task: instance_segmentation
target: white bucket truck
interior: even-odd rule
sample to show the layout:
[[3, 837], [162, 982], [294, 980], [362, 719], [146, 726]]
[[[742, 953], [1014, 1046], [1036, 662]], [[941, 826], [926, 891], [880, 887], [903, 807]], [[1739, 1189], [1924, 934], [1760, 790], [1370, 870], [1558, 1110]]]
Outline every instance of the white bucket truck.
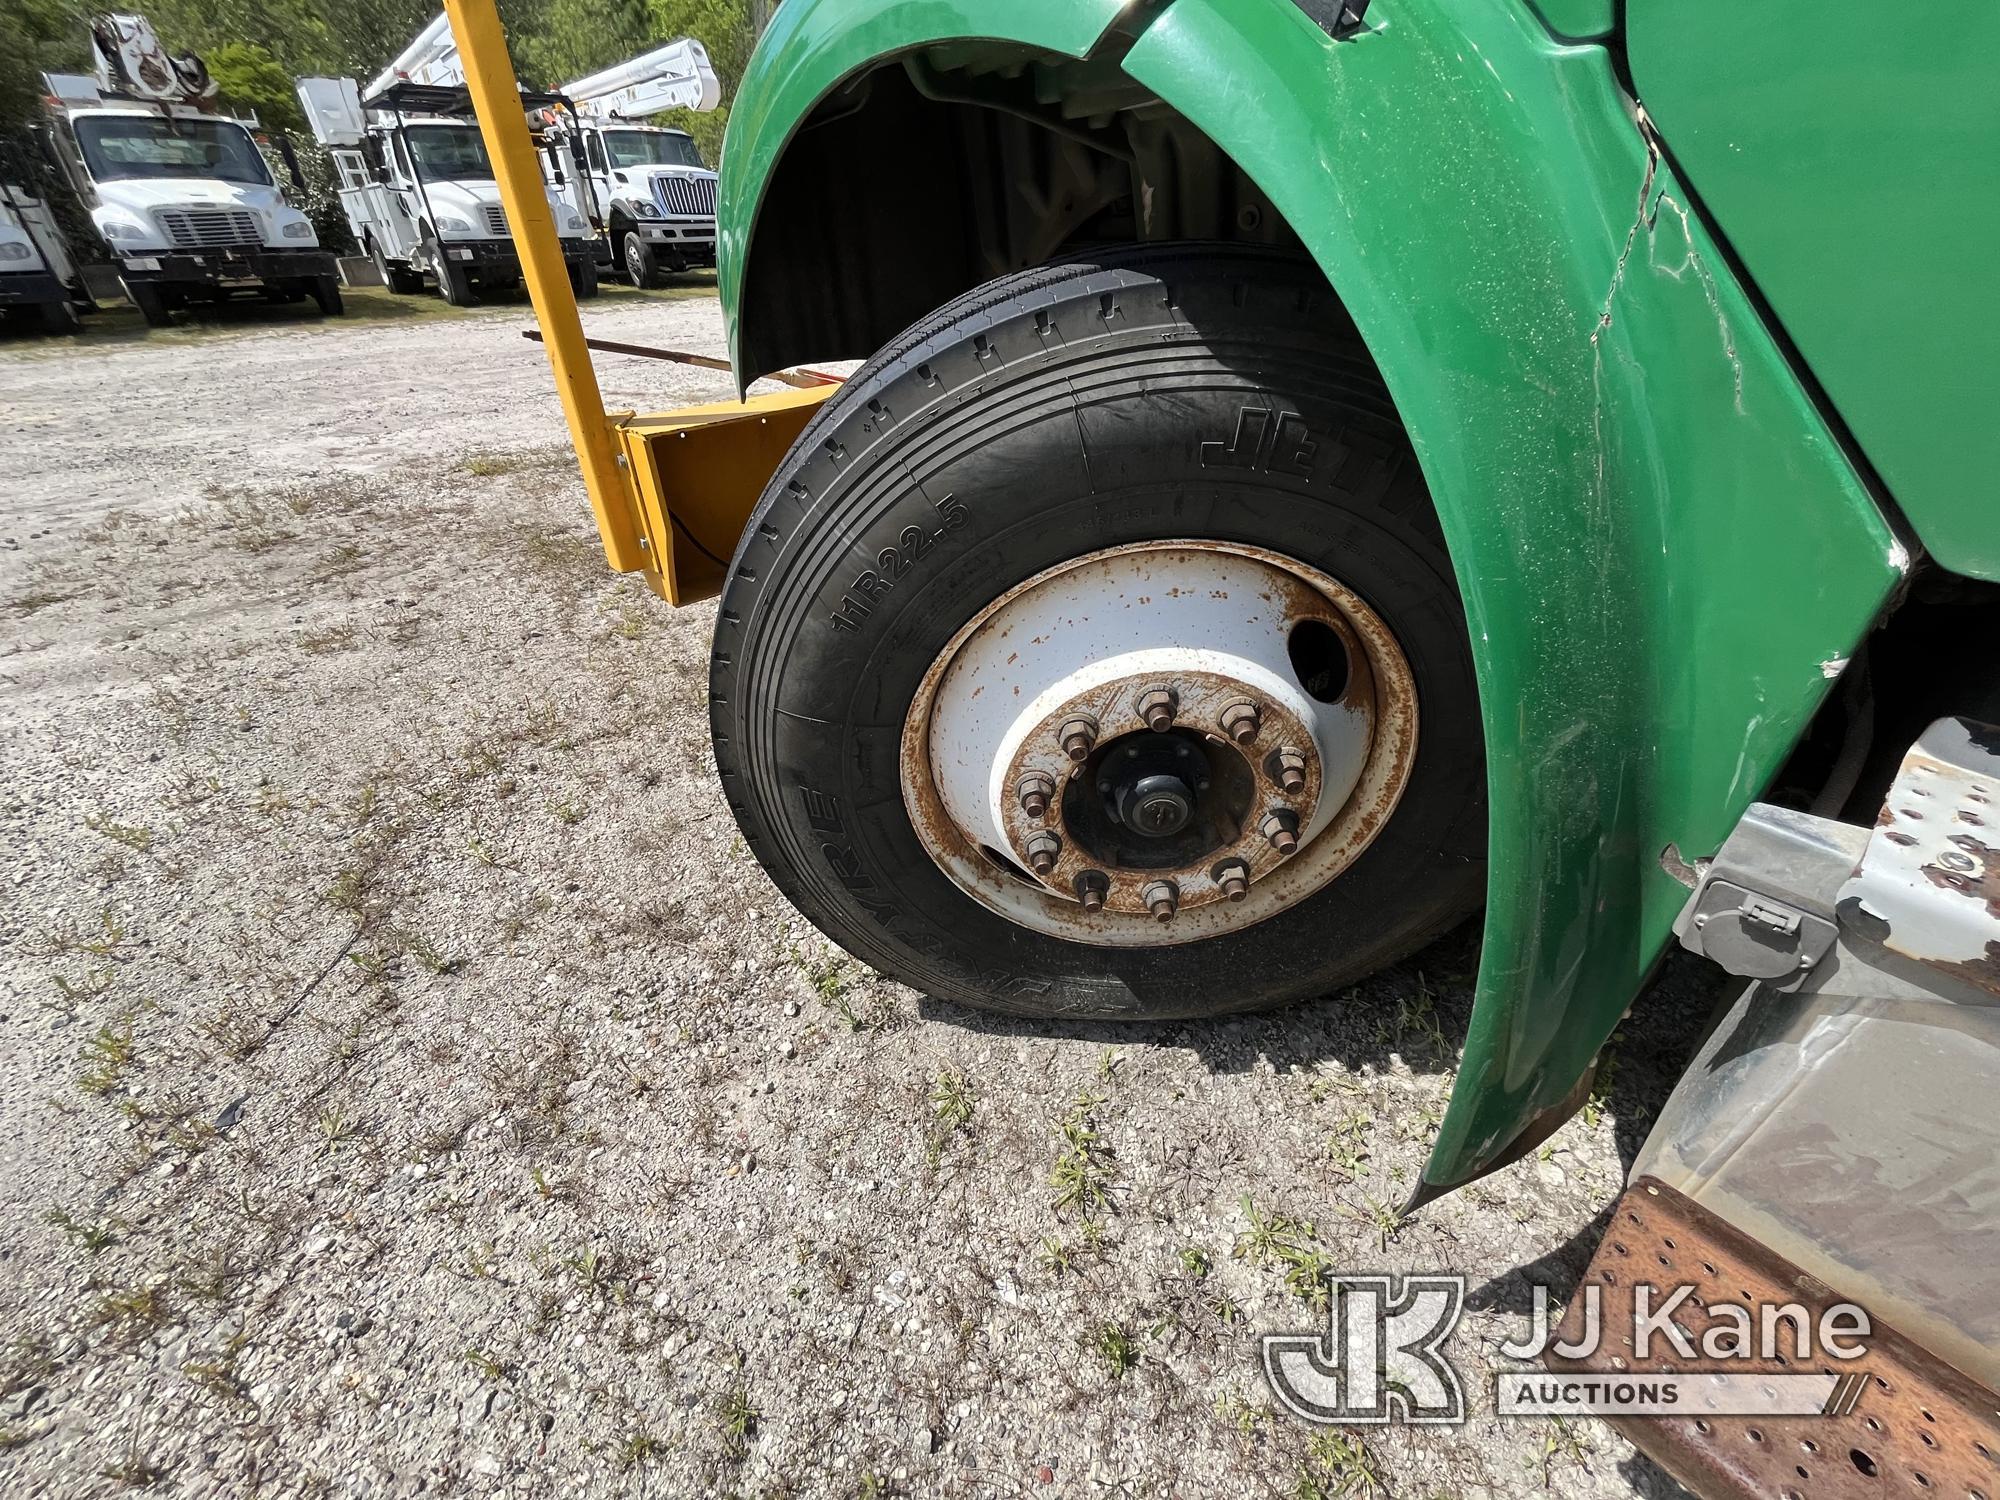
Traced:
[[199, 58], [186, 54], [168, 57], [144, 16], [100, 15], [90, 22], [95, 74], [44, 74], [50, 104], [45, 143], [117, 263], [126, 295], [153, 326], [166, 323], [170, 308], [252, 292], [283, 302], [311, 296], [324, 314], [342, 312], [336, 265], [305, 215], [286, 201], [251, 133], [256, 121], [222, 116], [215, 103], [216, 88]]
[[46, 202], [19, 185], [8, 182], [4, 164], [0, 162], [0, 315], [31, 322], [48, 333], [80, 333], [79, 306], [90, 305], [68, 246], [48, 210]]
[[567, 104], [544, 112], [548, 134], [567, 148], [572, 202], [590, 219], [598, 237], [600, 261], [619, 269], [634, 286], [657, 286], [663, 272], [714, 264], [716, 179], [687, 132], [643, 123], [648, 116], [670, 109], [713, 110], [720, 99], [720, 85], [701, 42], [687, 37], [564, 86], [559, 92]]
[[[364, 91], [348, 78], [305, 78], [297, 88], [314, 137], [329, 149], [340, 177], [339, 195], [357, 242], [373, 259], [385, 285], [399, 295], [421, 292], [431, 277], [448, 303], [469, 306], [481, 294], [514, 290], [521, 280], [520, 264], [487, 151], [477, 125], [447, 17], [441, 13]], [[599, 285], [588, 218], [551, 186], [548, 197], [577, 296], [592, 297]], [[530, 115], [559, 103], [557, 96], [522, 91], [523, 110]]]

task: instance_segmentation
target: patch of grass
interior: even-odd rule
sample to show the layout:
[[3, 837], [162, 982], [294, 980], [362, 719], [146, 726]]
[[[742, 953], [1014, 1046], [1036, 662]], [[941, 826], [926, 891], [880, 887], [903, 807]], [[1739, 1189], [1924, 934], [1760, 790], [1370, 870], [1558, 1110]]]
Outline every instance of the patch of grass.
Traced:
[[81, 591], [71, 591], [43, 586], [34, 588], [7, 601], [7, 608], [17, 616], [25, 618], [46, 609], [83, 597]]
[[226, 1340], [222, 1347], [212, 1358], [192, 1359], [183, 1362], [182, 1370], [191, 1380], [218, 1395], [231, 1399], [243, 1397], [245, 1389], [237, 1368], [237, 1361], [248, 1340], [247, 1332], [239, 1331]]
[[464, 967], [464, 960], [444, 953], [419, 934], [403, 930], [396, 934], [405, 954], [415, 960], [421, 967], [434, 976], [439, 976], [457, 973]]
[[463, 1356], [464, 1361], [492, 1381], [499, 1382], [511, 1381], [514, 1371], [513, 1364], [487, 1350], [476, 1347], [468, 1347]]
[[1374, 1127], [1373, 1117], [1365, 1111], [1350, 1111], [1337, 1122], [1328, 1137], [1326, 1150], [1336, 1169], [1352, 1182], [1364, 1174], [1370, 1155], [1367, 1141]]
[[151, 1488], [165, 1481], [170, 1473], [167, 1469], [154, 1463], [139, 1451], [135, 1443], [122, 1459], [100, 1471], [100, 1477], [119, 1483], [128, 1488]]
[[1184, 1273], [1194, 1280], [1207, 1279], [1213, 1267], [1210, 1258], [1200, 1247], [1189, 1245], [1181, 1247], [1178, 1253], [1178, 1259]]
[[1114, 1380], [1120, 1380], [1137, 1367], [1140, 1359], [1139, 1350], [1131, 1335], [1116, 1323], [1104, 1322], [1091, 1337], [1091, 1348], [1106, 1366]]
[[1250, 1228], [1238, 1237], [1231, 1254], [1257, 1265], [1282, 1268], [1285, 1286], [1293, 1295], [1310, 1307], [1323, 1310], [1330, 1298], [1332, 1265], [1327, 1252], [1318, 1244], [1314, 1223], [1279, 1213], [1261, 1214], [1247, 1194], [1241, 1199], [1241, 1207]]
[[1542, 1484], [1545, 1489], [1553, 1488], [1554, 1471], [1559, 1464], [1582, 1468], [1587, 1472], [1593, 1447], [1582, 1431], [1560, 1416], [1552, 1416], [1543, 1431], [1539, 1452], [1523, 1461], [1529, 1469], [1539, 1469]]
[[1385, 1046], [1404, 1047], [1414, 1042], [1431, 1056], [1441, 1058], [1450, 1056], [1453, 1050], [1435, 1011], [1435, 995], [1424, 976], [1420, 973], [1416, 978], [1414, 991], [1398, 993], [1394, 998], [1392, 1014], [1377, 1023], [1377, 1041]]
[[1315, 1433], [1297, 1470], [1293, 1491], [1294, 1500], [1374, 1500], [1388, 1492], [1375, 1457], [1361, 1440], [1336, 1431], [1322, 1430]]
[[64, 1234], [74, 1246], [93, 1256], [118, 1242], [118, 1221], [109, 1219], [95, 1222], [80, 1220], [66, 1210], [52, 1207], [44, 1216], [44, 1221]]
[[154, 836], [151, 829], [145, 825], [125, 824], [99, 812], [93, 812], [85, 815], [84, 822], [87, 828], [112, 841], [141, 853], [150, 852]]
[[352, 647], [359, 630], [354, 624], [337, 624], [322, 629], [303, 632], [298, 638], [298, 644], [302, 650], [314, 655], [329, 655]]
[[638, 1429], [620, 1440], [612, 1454], [613, 1462], [620, 1472], [628, 1472], [653, 1462], [670, 1451], [671, 1445], [655, 1438], [643, 1429]]
[[465, 472], [476, 477], [495, 477], [534, 470], [557, 467], [572, 461], [568, 447], [555, 448], [544, 447], [532, 449], [485, 450], [468, 455], [459, 465]]
[[1057, 1129], [1060, 1144], [1048, 1180], [1053, 1193], [1052, 1205], [1059, 1213], [1073, 1211], [1089, 1220], [1111, 1205], [1110, 1189], [1117, 1175], [1117, 1164], [1108, 1147], [1104, 1145], [1095, 1124], [1094, 1111], [1105, 1102], [1103, 1097], [1080, 1092]]
[[969, 1129], [973, 1114], [971, 1087], [966, 1077], [955, 1070], [945, 1069], [934, 1080], [929, 1096], [934, 1128], [931, 1145], [931, 1154], [934, 1160], [953, 1135]]
[[739, 1463], [747, 1454], [750, 1441], [754, 1436], [762, 1414], [750, 1403], [746, 1386], [739, 1380], [724, 1395], [718, 1404], [716, 1419], [726, 1455]]
[[92, 1312], [91, 1320], [94, 1325], [106, 1329], [115, 1340], [127, 1343], [136, 1342], [162, 1324], [167, 1316], [167, 1305], [160, 1285], [156, 1283], [103, 1292]]
[[323, 1110], [316, 1121], [316, 1130], [321, 1139], [323, 1149], [331, 1151], [362, 1133], [362, 1126], [349, 1118], [336, 1106]]
[[1581, 1110], [1581, 1116], [1586, 1127], [1595, 1130], [1604, 1117], [1619, 1068], [1619, 1049], [1624, 1039], [1623, 1032], [1616, 1030], [1600, 1051], [1589, 1094]]
[[78, 1086], [86, 1092], [103, 1097], [121, 1088], [127, 1071], [135, 1060], [134, 1032], [130, 1021], [102, 1027], [81, 1048], [79, 1060], [85, 1064], [85, 1069], [78, 1079]]
[[1213, 1410], [1215, 1417], [1235, 1430], [1240, 1438], [1247, 1440], [1255, 1437], [1268, 1420], [1268, 1409], [1254, 1405], [1244, 1397], [1238, 1389], [1233, 1388], [1217, 1397]]

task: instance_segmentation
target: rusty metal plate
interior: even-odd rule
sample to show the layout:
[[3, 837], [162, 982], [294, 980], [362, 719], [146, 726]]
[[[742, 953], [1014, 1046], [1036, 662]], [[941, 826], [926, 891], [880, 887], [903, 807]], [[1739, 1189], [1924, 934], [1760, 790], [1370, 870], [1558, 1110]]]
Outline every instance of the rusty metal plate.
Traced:
[[[1823, 1373], [1861, 1377], [1841, 1385], [1836, 1415], [1805, 1417], [1728, 1417], [1609, 1418], [1624, 1435], [1683, 1484], [1703, 1497], [1757, 1496], [1782, 1500], [1820, 1500], [1824, 1497], [1924, 1497], [1928, 1500], [1996, 1500], [2000, 1495], [2000, 1398], [1871, 1317], [1866, 1356], [1846, 1362], [1816, 1357], [1807, 1368], [1790, 1359], [1729, 1361], [1735, 1374]], [[1595, 1354], [1577, 1361], [1546, 1355], [1550, 1369], [1604, 1374], [1693, 1372], [1720, 1368], [1712, 1361], [1682, 1358], [1670, 1342], [1655, 1338], [1645, 1361], [1635, 1357], [1632, 1289], [1641, 1282], [1655, 1288], [1654, 1306], [1683, 1284], [1696, 1288], [1674, 1319], [1697, 1347], [1713, 1321], [1710, 1306], [1798, 1303], [1818, 1317], [1840, 1294], [1661, 1182], [1641, 1177], [1625, 1192], [1562, 1324], [1561, 1337], [1574, 1343], [1583, 1327], [1583, 1285], [1602, 1284], [1603, 1336]]]
[[2000, 996], [2000, 847], [1995, 846], [1994, 822], [2000, 819], [2000, 727], [1952, 717], [1935, 721], [1906, 755], [1892, 784], [1860, 867], [1839, 893], [1841, 918], [1890, 950], [1951, 975], [1992, 996]]

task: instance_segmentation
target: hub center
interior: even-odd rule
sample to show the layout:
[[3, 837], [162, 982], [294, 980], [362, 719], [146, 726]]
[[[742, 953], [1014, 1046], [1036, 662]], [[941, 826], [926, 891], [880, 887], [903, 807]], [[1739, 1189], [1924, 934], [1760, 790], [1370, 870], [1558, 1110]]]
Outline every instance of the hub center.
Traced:
[[1165, 837], [1178, 833], [1187, 826], [1194, 813], [1194, 793], [1177, 775], [1153, 774], [1129, 783], [1120, 790], [1117, 800], [1120, 817], [1133, 831], [1148, 837]]

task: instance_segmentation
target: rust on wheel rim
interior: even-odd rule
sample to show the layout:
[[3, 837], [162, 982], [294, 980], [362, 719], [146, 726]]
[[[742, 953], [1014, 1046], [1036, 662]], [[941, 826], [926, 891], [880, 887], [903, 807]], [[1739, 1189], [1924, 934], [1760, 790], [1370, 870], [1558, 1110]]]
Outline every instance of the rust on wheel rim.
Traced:
[[900, 764], [904, 802], [924, 847], [955, 885], [1011, 921], [1049, 935], [1102, 946], [1159, 946], [1210, 937], [1264, 920], [1308, 897], [1340, 874], [1381, 831], [1406, 786], [1416, 753], [1417, 703], [1411, 668], [1386, 624], [1360, 598], [1328, 575], [1270, 551], [1233, 543], [1181, 540], [1113, 547], [1046, 570], [995, 600], [958, 631], [926, 672], [904, 723]]

